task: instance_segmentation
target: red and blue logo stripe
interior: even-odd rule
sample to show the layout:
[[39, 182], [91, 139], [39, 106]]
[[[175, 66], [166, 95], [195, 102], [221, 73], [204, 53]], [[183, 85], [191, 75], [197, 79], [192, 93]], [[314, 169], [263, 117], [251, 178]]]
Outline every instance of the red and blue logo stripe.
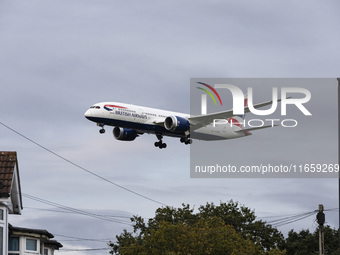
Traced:
[[116, 105], [112, 105], [106, 104], [108, 105], [104, 105], [104, 109], [108, 111], [112, 111], [113, 109], [114, 108], [127, 109], [127, 107], [124, 107]]

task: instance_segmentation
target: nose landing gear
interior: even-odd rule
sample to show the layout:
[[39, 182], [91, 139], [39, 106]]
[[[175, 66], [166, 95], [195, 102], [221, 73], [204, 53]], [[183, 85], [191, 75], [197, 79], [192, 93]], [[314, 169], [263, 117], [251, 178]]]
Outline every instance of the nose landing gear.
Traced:
[[101, 127], [101, 129], [99, 131], [100, 134], [104, 134], [105, 133], [104, 124], [100, 123], [97, 123], [97, 126]]

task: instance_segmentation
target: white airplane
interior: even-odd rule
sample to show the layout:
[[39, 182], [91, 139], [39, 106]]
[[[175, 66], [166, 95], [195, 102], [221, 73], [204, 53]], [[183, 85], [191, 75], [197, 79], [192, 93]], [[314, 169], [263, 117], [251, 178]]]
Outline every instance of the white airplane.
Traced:
[[[220, 140], [237, 138], [251, 135], [250, 131], [265, 128], [272, 127], [272, 125], [244, 129], [242, 125], [245, 116], [234, 116], [232, 110], [225, 111], [196, 116], [191, 116], [187, 114], [151, 108], [116, 102], [104, 102], [97, 103], [89, 108], [85, 113], [85, 117], [91, 121], [95, 122], [102, 129], [98, 130], [101, 134], [105, 133], [104, 125], [113, 126], [113, 135], [115, 139], [125, 141], [132, 141], [137, 137], [145, 133], [151, 134], [155, 134], [158, 140], [153, 144], [161, 149], [166, 147], [166, 143], [162, 143], [163, 136], [178, 137], [181, 143], [192, 144], [192, 139], [207, 140]], [[253, 108], [257, 108], [272, 104], [272, 101], [256, 104]], [[247, 99], [245, 99], [245, 106], [244, 111], [245, 113], [250, 111], [247, 105]], [[218, 120], [229, 124], [217, 125]]]

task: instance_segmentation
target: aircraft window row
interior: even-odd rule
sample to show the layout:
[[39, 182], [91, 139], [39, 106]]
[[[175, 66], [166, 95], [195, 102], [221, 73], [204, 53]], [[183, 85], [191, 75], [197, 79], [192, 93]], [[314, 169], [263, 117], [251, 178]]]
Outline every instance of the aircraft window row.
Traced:
[[142, 114], [153, 116], [158, 116], [155, 114], [143, 112]]
[[92, 108], [93, 110], [93, 108], [98, 109], [100, 109], [100, 106], [91, 106], [90, 109]]
[[129, 112], [135, 113], [137, 111], [126, 109], [125, 109], [124, 108], [119, 110]]

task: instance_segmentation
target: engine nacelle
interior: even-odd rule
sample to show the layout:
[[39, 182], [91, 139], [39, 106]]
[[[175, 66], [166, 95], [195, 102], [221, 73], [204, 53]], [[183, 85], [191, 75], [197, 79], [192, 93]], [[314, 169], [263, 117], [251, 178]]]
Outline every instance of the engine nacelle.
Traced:
[[185, 131], [189, 130], [190, 126], [190, 124], [188, 120], [184, 118], [176, 116], [170, 116], [165, 119], [164, 125], [167, 130], [174, 131]]
[[114, 138], [118, 140], [125, 141], [132, 141], [138, 136], [137, 132], [133, 129], [127, 129], [119, 127], [114, 127], [113, 132]]

